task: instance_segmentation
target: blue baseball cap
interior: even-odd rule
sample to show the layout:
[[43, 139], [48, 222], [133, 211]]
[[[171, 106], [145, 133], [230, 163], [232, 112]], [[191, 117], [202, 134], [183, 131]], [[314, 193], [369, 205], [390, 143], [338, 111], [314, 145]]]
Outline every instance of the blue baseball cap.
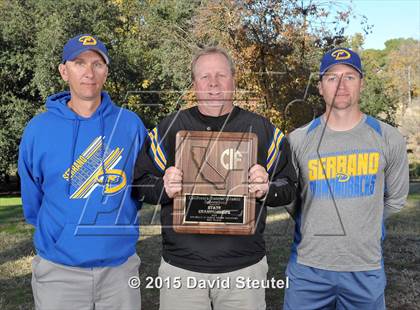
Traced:
[[321, 61], [320, 70], [320, 78], [333, 66], [337, 64], [345, 64], [351, 66], [359, 72], [361, 77], [363, 77], [362, 67], [361, 60], [358, 54], [351, 50], [347, 48], [336, 48], [331, 50], [324, 55]]
[[77, 57], [81, 53], [86, 51], [91, 50], [98, 52], [104, 59], [107, 65], [110, 63], [107, 49], [103, 42], [102, 42], [94, 36], [87, 34], [81, 34], [73, 38], [69, 39], [63, 48], [62, 61], [63, 65], [67, 61], [72, 60]]

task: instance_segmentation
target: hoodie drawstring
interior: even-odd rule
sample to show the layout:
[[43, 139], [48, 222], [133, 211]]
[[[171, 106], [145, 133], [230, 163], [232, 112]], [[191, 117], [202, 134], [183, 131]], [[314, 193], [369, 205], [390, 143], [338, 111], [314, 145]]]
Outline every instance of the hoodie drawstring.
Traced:
[[79, 119], [75, 119], [73, 122], [73, 138], [71, 152], [71, 159], [69, 171], [69, 181], [67, 185], [68, 195], [70, 196], [71, 191], [72, 175], [72, 170], [75, 158], [75, 152], [76, 144], [78, 136], [80, 122]]
[[107, 182], [107, 176], [105, 168], [105, 162], [104, 164], [105, 158], [105, 145], [104, 147], [105, 141], [105, 134], [104, 123], [103, 114], [101, 110], [99, 114], [100, 124], [101, 136], [102, 140], [101, 147], [101, 159], [102, 175], [103, 177], [102, 182], [104, 187], [103, 189], [103, 193], [101, 201], [103, 204], [104, 196], [104, 191], [106, 190]]

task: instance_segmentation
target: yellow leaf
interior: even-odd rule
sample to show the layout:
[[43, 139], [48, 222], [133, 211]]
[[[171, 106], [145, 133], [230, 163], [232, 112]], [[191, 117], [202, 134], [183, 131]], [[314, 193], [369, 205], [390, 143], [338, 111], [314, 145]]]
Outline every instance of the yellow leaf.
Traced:
[[150, 85], [150, 81], [148, 80], [143, 80], [141, 86], [143, 87], [141, 88], [147, 89]]

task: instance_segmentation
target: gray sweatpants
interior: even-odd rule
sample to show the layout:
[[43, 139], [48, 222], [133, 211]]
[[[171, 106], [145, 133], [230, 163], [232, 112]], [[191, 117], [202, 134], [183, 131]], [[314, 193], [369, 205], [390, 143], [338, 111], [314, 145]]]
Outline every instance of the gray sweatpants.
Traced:
[[248, 267], [231, 272], [215, 274], [201, 273], [189, 271], [169, 264], [162, 259], [159, 271], [159, 276], [162, 280], [163, 284], [160, 290], [160, 310], [252, 310], [262, 310], [266, 309], [265, 295], [265, 288], [261, 287], [250, 287], [249, 282], [254, 280], [261, 281], [266, 280], [267, 276], [268, 266], [266, 256], [257, 263]]
[[36, 310], [65, 310], [69, 309], [88, 310], [100, 310], [104, 309], [111, 310], [119, 309], [124, 310], [137, 310], [141, 309], [140, 289], [133, 289], [128, 286], [128, 281], [130, 277], [139, 276], [138, 270], [140, 265], [140, 259], [137, 254], [133, 254], [126, 262], [119, 266], [113, 267], [85, 268], [71, 267], [54, 263], [37, 256], [35, 256], [32, 262], [32, 287]]

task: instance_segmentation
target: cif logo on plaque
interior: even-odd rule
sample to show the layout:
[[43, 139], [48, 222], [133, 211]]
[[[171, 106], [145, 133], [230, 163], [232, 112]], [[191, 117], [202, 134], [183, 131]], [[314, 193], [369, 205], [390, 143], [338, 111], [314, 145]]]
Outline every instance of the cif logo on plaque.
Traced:
[[174, 230], [179, 233], [221, 234], [232, 235], [246, 235], [253, 234], [255, 226], [255, 198], [250, 195], [248, 189], [248, 170], [257, 160], [257, 137], [256, 133], [230, 132], [190, 131], [179, 131], [176, 136], [176, 167], [183, 171], [182, 192], [175, 198], [173, 216]]
[[222, 152], [220, 157], [220, 161], [223, 167], [227, 170], [235, 170], [240, 168], [240, 165], [242, 160], [242, 156], [241, 152], [238, 151], [233, 148], [229, 148], [227, 149], [226, 149]]

